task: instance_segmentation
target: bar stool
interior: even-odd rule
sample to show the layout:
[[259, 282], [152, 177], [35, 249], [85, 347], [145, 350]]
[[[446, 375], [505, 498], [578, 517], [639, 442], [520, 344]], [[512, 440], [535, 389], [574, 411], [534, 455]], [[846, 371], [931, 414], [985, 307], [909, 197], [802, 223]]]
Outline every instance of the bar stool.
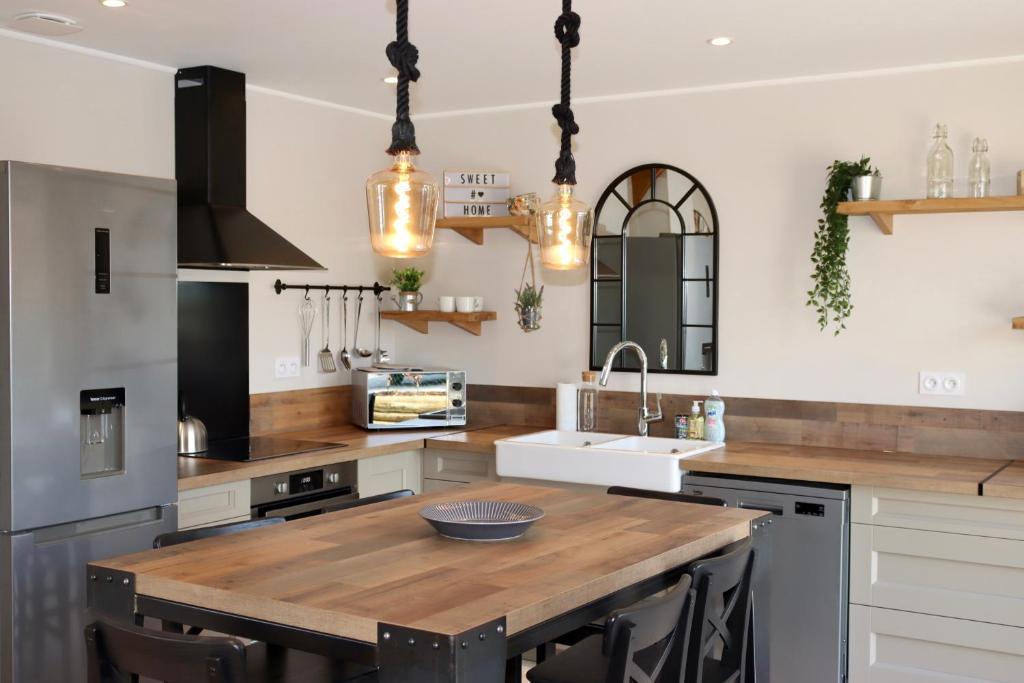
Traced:
[[661, 680], [662, 670], [679, 672], [679, 661], [672, 663], [672, 658], [679, 659], [689, 627], [692, 611], [691, 577], [685, 574], [677, 585], [664, 594], [644, 601], [631, 607], [613, 612], [605, 621], [604, 634], [591, 636], [539, 664], [527, 673], [527, 679], [533, 683], [652, 683]]
[[120, 624], [101, 618], [85, 628], [88, 683], [122, 683], [140, 676], [161, 681], [221, 683], [321, 683], [347, 681], [376, 683], [376, 671], [367, 667], [336, 662], [327, 658], [310, 655], [269, 664], [259, 652], [254, 652], [239, 639], [225, 636], [195, 636], [155, 631], [128, 624]]
[[693, 609], [694, 614], [686, 646], [683, 681], [707, 683], [744, 683], [751, 666], [748, 658], [751, 639], [751, 583], [756, 555], [749, 537], [729, 552], [694, 563], [688, 570], [692, 577]]

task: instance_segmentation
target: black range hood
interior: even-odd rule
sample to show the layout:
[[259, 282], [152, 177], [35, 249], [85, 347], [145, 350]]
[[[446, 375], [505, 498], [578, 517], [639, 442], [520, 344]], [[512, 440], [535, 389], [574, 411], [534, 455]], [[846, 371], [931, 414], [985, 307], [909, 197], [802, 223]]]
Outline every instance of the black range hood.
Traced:
[[244, 74], [210, 66], [200, 66], [178, 70], [175, 79], [176, 174], [178, 183], [178, 266], [188, 268], [243, 270], [270, 269], [304, 270], [323, 269], [321, 265], [246, 210], [246, 111]]

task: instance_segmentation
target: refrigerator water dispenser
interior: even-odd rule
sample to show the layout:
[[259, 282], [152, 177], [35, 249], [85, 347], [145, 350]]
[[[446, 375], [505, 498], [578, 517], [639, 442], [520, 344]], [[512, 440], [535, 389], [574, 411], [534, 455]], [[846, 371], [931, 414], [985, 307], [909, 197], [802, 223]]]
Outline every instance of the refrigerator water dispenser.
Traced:
[[124, 428], [125, 392], [124, 388], [87, 390], [80, 392], [81, 474], [82, 479], [122, 473], [124, 469]]

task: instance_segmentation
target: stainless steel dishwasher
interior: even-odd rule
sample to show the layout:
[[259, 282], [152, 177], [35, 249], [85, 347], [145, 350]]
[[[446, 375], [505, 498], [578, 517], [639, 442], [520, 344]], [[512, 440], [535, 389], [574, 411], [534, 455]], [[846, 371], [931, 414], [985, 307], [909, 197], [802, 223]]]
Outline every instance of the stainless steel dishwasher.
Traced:
[[723, 499], [728, 506], [772, 512], [768, 610], [762, 621], [755, 610], [756, 629], [768, 637], [768, 676], [758, 671], [757, 680], [775, 683], [843, 683], [847, 676], [847, 649], [849, 574], [849, 488], [845, 486], [714, 474], [684, 473], [682, 493]]

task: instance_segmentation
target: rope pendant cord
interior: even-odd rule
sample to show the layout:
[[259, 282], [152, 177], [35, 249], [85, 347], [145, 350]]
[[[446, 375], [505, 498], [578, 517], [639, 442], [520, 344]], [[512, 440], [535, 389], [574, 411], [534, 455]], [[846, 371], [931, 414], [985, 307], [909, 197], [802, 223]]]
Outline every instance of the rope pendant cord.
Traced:
[[386, 54], [391, 64], [398, 71], [396, 118], [392, 128], [392, 142], [386, 153], [396, 155], [403, 152], [415, 154], [419, 153], [415, 138], [415, 129], [410, 117], [409, 81], [418, 81], [420, 73], [416, 66], [419, 56], [418, 49], [408, 41], [408, 0], [397, 0], [396, 25], [396, 40], [388, 44]]
[[560, 102], [552, 107], [552, 113], [561, 129], [561, 144], [559, 156], [555, 163], [554, 184], [576, 185], [575, 162], [571, 148], [571, 136], [580, 132], [570, 105], [571, 85], [571, 48], [578, 46], [580, 41], [579, 30], [581, 20], [579, 15], [572, 11], [571, 0], [563, 0], [561, 13], [554, 24], [554, 33], [561, 46], [561, 83]]

